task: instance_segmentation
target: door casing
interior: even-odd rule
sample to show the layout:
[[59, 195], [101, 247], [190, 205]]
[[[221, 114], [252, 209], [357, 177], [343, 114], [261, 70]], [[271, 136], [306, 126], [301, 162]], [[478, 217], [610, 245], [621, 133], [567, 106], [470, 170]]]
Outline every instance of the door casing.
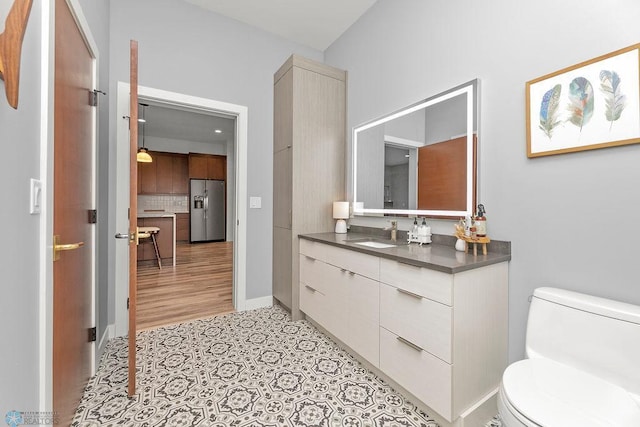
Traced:
[[[236, 223], [234, 229], [233, 284], [233, 304], [236, 311], [242, 311], [248, 308], [246, 300], [247, 197], [247, 146], [248, 108], [244, 106], [137, 85], [139, 98], [202, 111], [220, 113], [236, 117], [235, 170], [235, 185]], [[129, 226], [127, 214], [128, 204], [129, 167], [128, 152], [128, 120], [122, 118], [129, 115], [129, 83], [119, 81], [117, 89], [116, 125], [117, 137], [116, 174], [116, 230], [127, 230]], [[124, 245], [116, 245], [115, 290], [115, 336], [123, 336], [128, 334], [128, 312], [127, 308], [128, 286], [128, 256], [123, 249]], [[142, 52], [144, 47], [140, 46]]]

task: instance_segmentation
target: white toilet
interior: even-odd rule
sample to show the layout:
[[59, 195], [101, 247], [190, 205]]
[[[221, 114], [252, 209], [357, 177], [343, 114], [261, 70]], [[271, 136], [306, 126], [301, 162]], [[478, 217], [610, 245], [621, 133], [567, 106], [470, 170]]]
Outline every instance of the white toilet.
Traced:
[[526, 359], [514, 363], [505, 369], [498, 397], [498, 409], [504, 427], [589, 427], [593, 426], [640, 427], [640, 307], [628, 304], [554, 288], [536, 288], [532, 299], [528, 318], [526, 342]]

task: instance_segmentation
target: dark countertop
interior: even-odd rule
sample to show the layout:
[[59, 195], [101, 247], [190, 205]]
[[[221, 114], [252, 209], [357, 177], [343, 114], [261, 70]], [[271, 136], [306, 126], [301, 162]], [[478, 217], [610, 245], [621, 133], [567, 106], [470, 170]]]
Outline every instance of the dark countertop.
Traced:
[[[376, 256], [408, 264], [440, 271], [452, 274], [511, 260], [510, 247], [507, 241], [494, 245], [502, 251], [491, 251], [492, 242], [488, 244], [488, 255], [481, 255], [482, 250], [478, 247], [478, 255], [474, 256], [471, 247], [467, 253], [456, 251], [452, 243], [449, 245], [433, 243], [420, 246], [416, 243], [407, 244], [406, 240], [399, 239], [395, 242], [367, 234], [350, 232], [346, 234], [320, 233], [299, 235], [300, 238]], [[362, 241], [368, 239], [398, 245], [394, 247], [378, 249], [359, 245], [353, 241]]]

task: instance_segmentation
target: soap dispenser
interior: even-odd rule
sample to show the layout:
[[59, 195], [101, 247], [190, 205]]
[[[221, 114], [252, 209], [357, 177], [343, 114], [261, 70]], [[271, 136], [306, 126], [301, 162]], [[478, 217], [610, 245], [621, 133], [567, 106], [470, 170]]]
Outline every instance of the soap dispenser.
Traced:
[[418, 227], [417, 216], [414, 220], [413, 226], [411, 232], [412, 236], [414, 239], [418, 237], [418, 233], [419, 225]]
[[487, 233], [486, 232], [486, 225], [485, 208], [483, 204], [478, 204], [477, 210], [477, 215], [475, 219], [476, 233], [478, 237], [485, 237]]

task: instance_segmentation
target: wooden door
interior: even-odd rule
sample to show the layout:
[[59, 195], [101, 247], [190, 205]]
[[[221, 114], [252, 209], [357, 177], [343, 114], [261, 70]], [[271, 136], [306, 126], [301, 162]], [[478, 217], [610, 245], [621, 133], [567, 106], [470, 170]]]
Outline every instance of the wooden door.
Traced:
[[466, 136], [424, 146], [418, 149], [418, 210], [465, 210], [467, 193], [466, 182], [467, 150]]
[[137, 290], [137, 244], [138, 240], [137, 233], [137, 161], [136, 157], [138, 144], [138, 42], [131, 39], [130, 47], [130, 153], [129, 224], [129, 236], [134, 236], [129, 241], [129, 311], [128, 334], [128, 396], [134, 396], [136, 388], [136, 312]]
[[60, 250], [54, 252], [53, 275], [53, 409], [58, 415], [60, 425], [69, 425], [82, 396], [84, 388], [91, 374], [92, 344], [89, 340], [89, 328], [94, 327], [92, 316], [93, 256], [94, 246], [93, 237], [95, 225], [88, 222], [88, 211], [94, 208], [93, 170], [95, 162], [94, 155], [94, 126], [95, 108], [89, 105], [89, 92], [94, 89], [93, 75], [94, 59], [65, 0], [56, 0], [55, 7], [54, 167], [53, 212], [54, 245]]

